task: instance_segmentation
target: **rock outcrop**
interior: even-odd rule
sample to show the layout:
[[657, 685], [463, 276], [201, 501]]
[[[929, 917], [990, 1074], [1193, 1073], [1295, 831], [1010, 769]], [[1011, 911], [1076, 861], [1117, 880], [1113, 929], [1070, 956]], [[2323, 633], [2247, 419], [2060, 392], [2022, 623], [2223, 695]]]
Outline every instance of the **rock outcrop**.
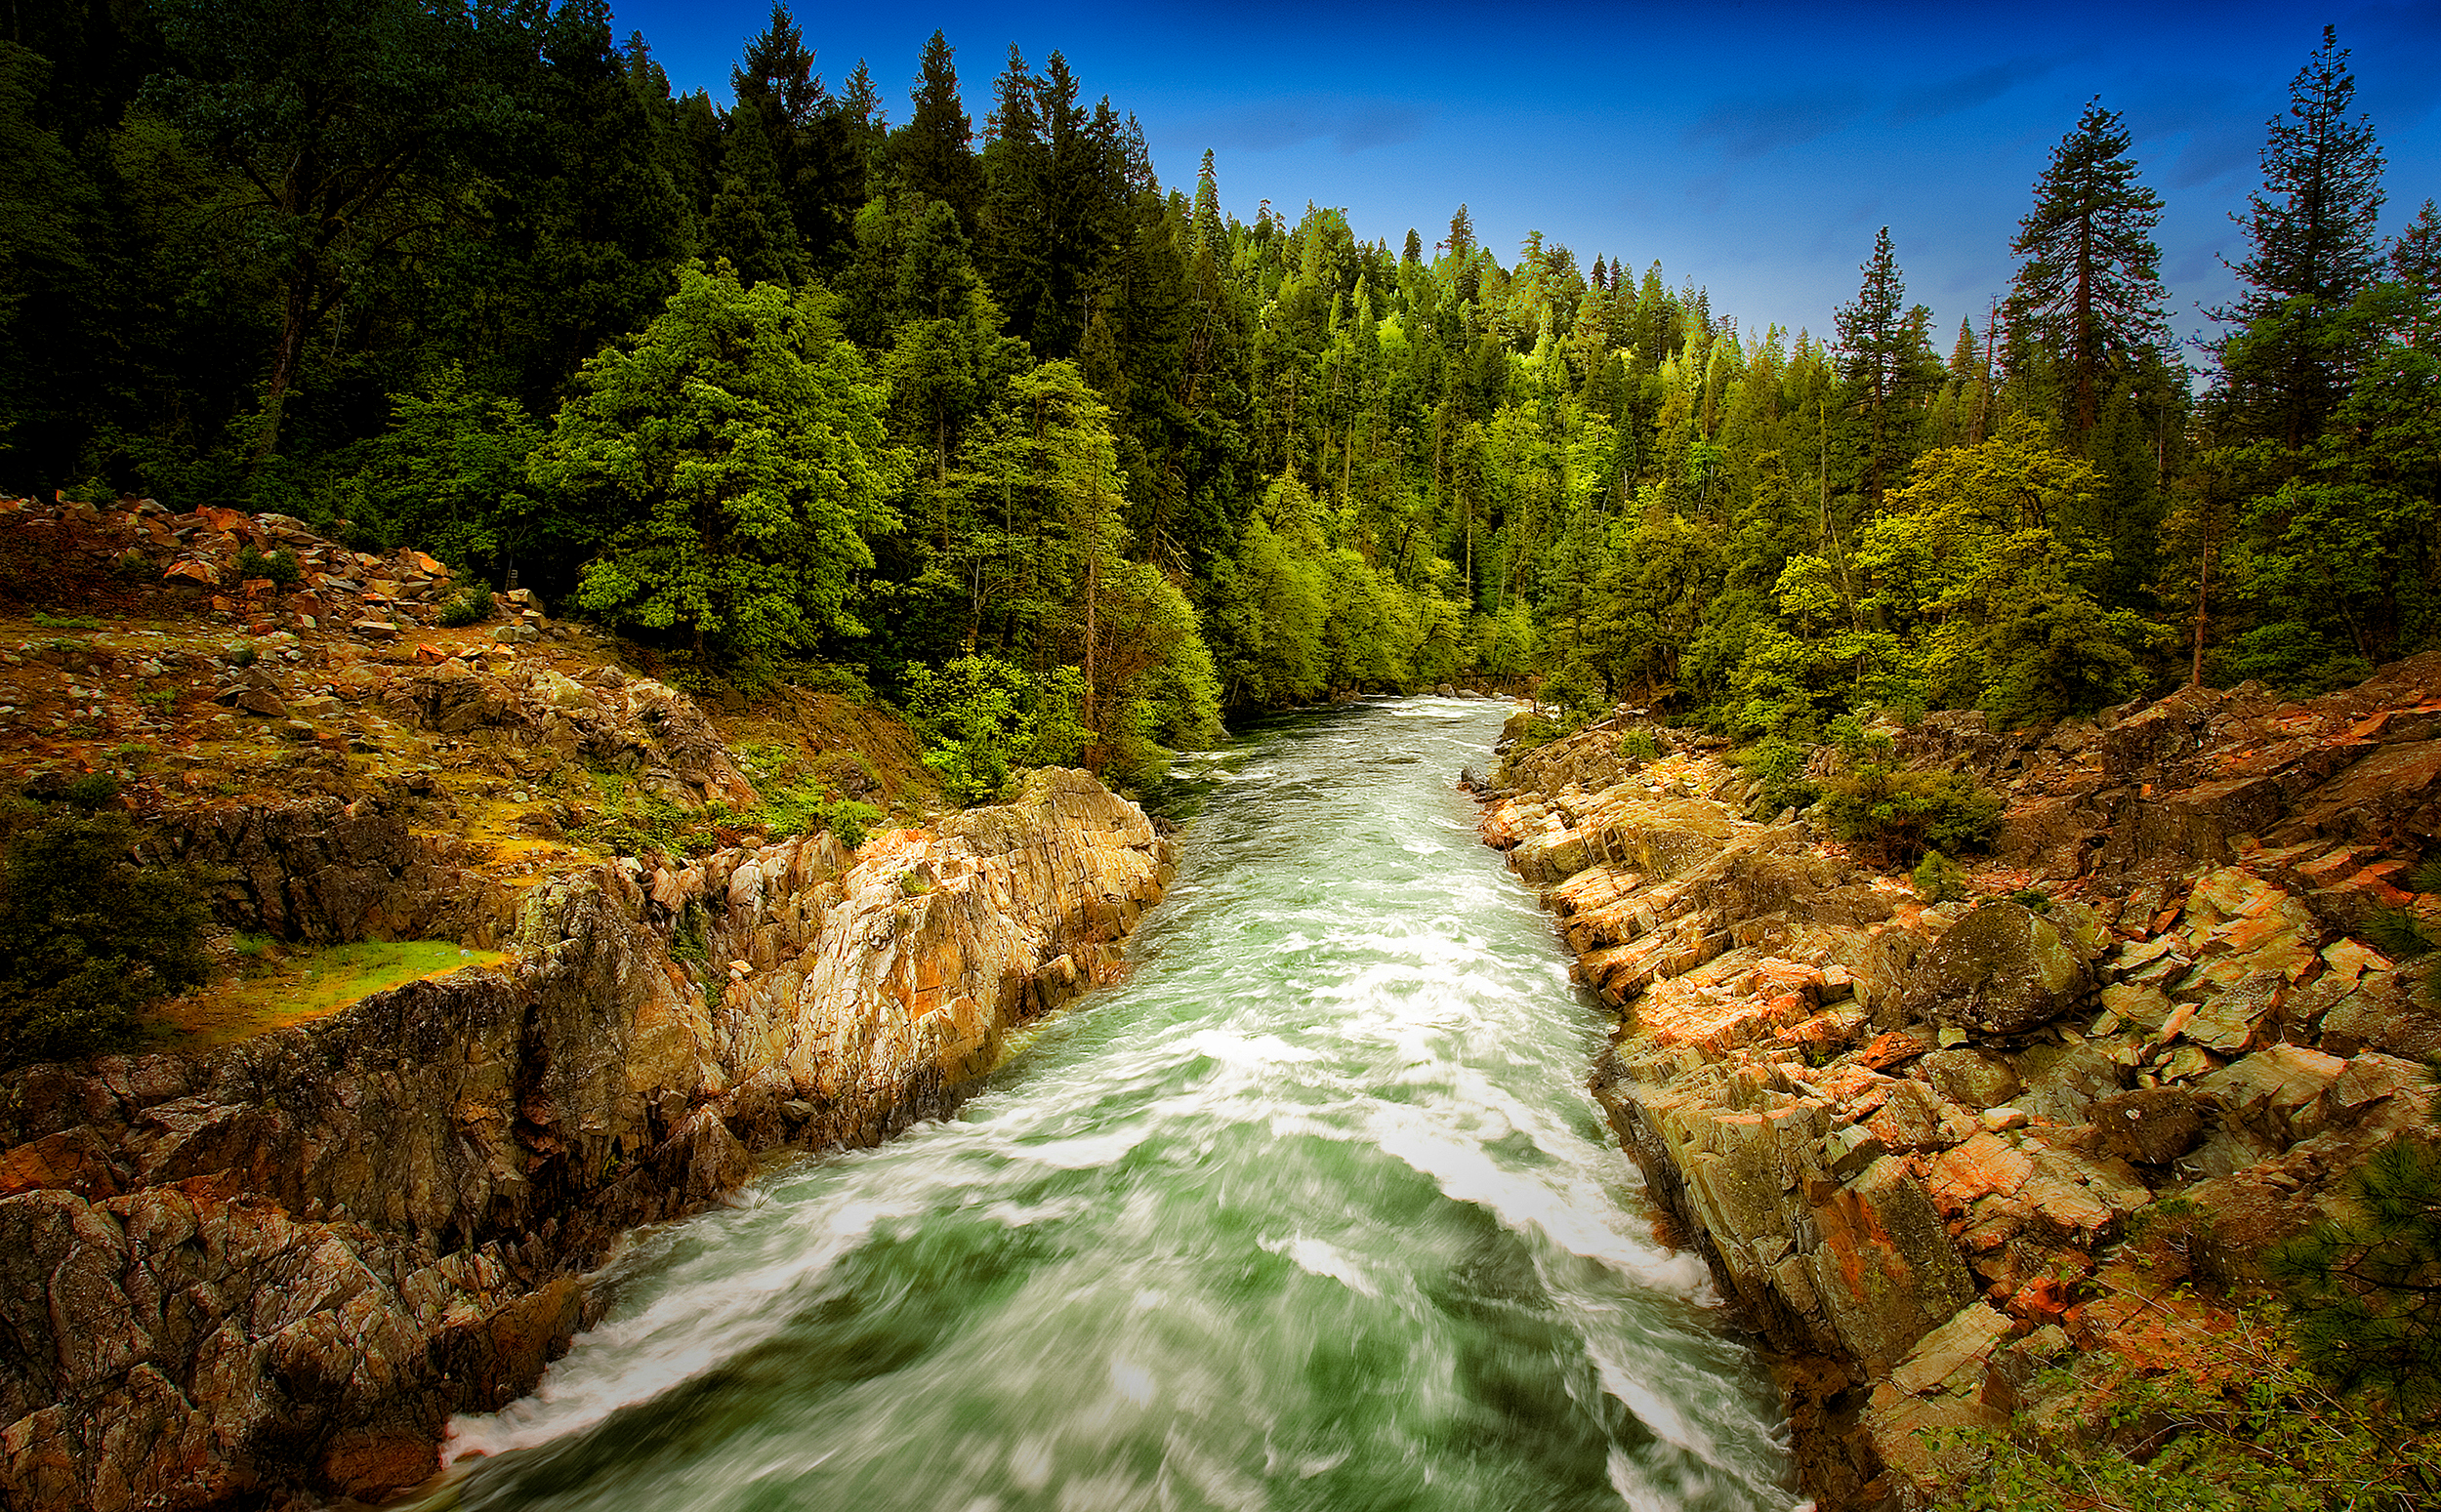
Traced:
[[1967, 764], [2014, 788], [1997, 861], [1971, 876], [1979, 899], [1932, 907], [1802, 825], [1745, 818], [1756, 784], [1671, 731], [1650, 731], [1661, 760], [1622, 756], [1618, 729], [1590, 731], [1512, 758], [1486, 795], [1482, 832], [1557, 917], [1583, 980], [1621, 1015], [1592, 1087], [1676, 1233], [1705, 1255], [1724, 1293], [1779, 1359], [1808, 1489], [1826, 1508], [1920, 1506], [1949, 1473], [1932, 1447], [1938, 1430], [2006, 1422], [2046, 1364], [2074, 1349], [2113, 1349], [2135, 1320], [2108, 1285], [2127, 1219], [2163, 1197], [2181, 1195], [2216, 1214], [2197, 1261], [2238, 1278], [2323, 1209], [2338, 1177], [2376, 1144], [2425, 1122], [2431, 1093], [2416, 1058], [2441, 1046], [2441, 1020], [2412, 1001], [2402, 973], [2350, 932], [2373, 907], [2413, 901], [2395, 885], [2441, 817], [2430, 724], [2441, 712], [2441, 656], [2390, 669], [2364, 688], [2300, 705], [2199, 689], [2019, 745], [1952, 715], [1902, 736], [1915, 758]]
[[[1118, 945], [1169, 879], [1167, 848], [1142, 814], [1081, 772], [1043, 771], [1015, 803], [950, 818], [936, 834], [890, 830], [846, 857], [826, 834], [649, 867], [631, 858], [560, 875], [523, 894], [513, 967], [416, 983], [325, 1018], [210, 1051], [30, 1068], [0, 1082], [0, 1499], [10, 1509], [172, 1507], [259, 1502], [289, 1487], [374, 1499], [428, 1478], [447, 1414], [496, 1407], [524, 1392], [588, 1314], [583, 1273], [622, 1229], [698, 1208], [744, 1182], [759, 1149], [868, 1144], [946, 1107], [997, 1058], [1010, 1028], [1120, 972]], [[402, 891], [387, 831], [354, 835], [343, 819], [315, 842], [263, 833], [212, 841], [250, 866], [243, 887], [306, 930], [351, 931]]]

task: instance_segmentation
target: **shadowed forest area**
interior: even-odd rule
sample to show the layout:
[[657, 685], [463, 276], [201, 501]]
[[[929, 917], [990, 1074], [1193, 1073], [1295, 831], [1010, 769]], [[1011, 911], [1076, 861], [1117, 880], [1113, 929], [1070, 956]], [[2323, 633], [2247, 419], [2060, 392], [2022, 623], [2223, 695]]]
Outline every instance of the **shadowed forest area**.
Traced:
[[936, 32], [902, 98], [857, 66], [829, 76], [785, 8], [742, 47], [730, 101], [674, 94], [641, 34], [619, 42], [599, 0], [466, 7], [428, 0], [89, 0], [16, 10], [0, 61], [0, 477], [12, 488], [280, 511], [372, 551], [411, 544], [501, 588], [515, 583], [663, 652], [679, 677], [861, 682], [906, 707], [953, 754], [952, 791], [979, 797], [1008, 763], [1085, 762], [1126, 779], [1218, 734], [1227, 712], [1463, 680], [1524, 690], [1583, 713], [1633, 700], [1736, 737], [1816, 741], [1841, 714], [1972, 708], [2016, 726], [2203, 679], [2319, 691], [2435, 642], [2441, 225], [2429, 201], [2395, 240], [2379, 233], [2384, 163], [2335, 34], [2306, 61], [2266, 139], [2233, 304], [2207, 347], [2172, 339], [2152, 233], [2160, 212], [2121, 118], [2098, 99], [2064, 133], [2027, 201], [2008, 296], [1950, 331], [1913, 301], [1887, 229], [1864, 254], [1858, 293], [1817, 331], [1743, 327], [1693, 276], [1616, 249], [1481, 246], [1465, 210], [1397, 245], [1360, 241], [1338, 210], [1225, 212], [1210, 153], [1191, 186], [1157, 183], [1138, 124], [1052, 56], [1010, 56], [977, 91]]

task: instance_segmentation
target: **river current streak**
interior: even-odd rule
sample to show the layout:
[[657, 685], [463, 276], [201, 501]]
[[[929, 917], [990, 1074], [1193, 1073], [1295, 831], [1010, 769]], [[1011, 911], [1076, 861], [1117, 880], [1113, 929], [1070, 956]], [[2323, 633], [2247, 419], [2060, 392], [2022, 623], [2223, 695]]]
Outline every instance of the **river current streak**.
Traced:
[[1050, 1022], [955, 1115], [873, 1150], [803, 1160], [768, 1173], [741, 1205], [641, 1236], [613, 1266], [614, 1306], [529, 1397], [499, 1413], [457, 1421], [429, 1507], [714, 1512], [846, 1508], [949, 1512], [1119, 1509], [1751, 1509], [1796, 1503], [1774, 1401], [1750, 1353], [1709, 1309], [1701, 1263], [1653, 1243], [1633, 1171], [1581, 1088], [1601, 1020], [1572, 987], [1548, 920], [1473, 837], [1473, 806], [1449, 788], [1457, 765], [1483, 756], [1506, 706], [1427, 697], [1272, 722], [1225, 753], [1181, 763], [1181, 785], [1199, 804], [1173, 892], [1138, 934], [1136, 977]]

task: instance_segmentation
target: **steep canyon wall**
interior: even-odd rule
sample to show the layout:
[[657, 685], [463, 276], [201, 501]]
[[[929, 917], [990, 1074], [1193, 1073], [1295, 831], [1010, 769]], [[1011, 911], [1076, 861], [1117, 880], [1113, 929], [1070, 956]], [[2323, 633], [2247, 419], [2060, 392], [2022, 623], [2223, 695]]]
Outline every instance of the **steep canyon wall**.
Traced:
[[623, 858], [517, 890], [454, 870], [446, 841], [416, 838], [373, 801], [253, 810], [163, 843], [220, 861], [246, 908], [311, 937], [354, 938], [375, 922], [514, 934], [515, 963], [385, 992], [334, 1016], [209, 1051], [29, 1068], [0, 1083], [0, 1496], [9, 1509], [185, 1507], [270, 1500], [289, 1488], [374, 1498], [427, 1479], [448, 1414], [498, 1407], [526, 1390], [588, 1315], [585, 1274], [626, 1229], [697, 1209], [746, 1181], [761, 1151], [868, 1144], [951, 1106], [961, 1087], [994, 1064], [1012, 1028], [1120, 972], [1119, 945], [1170, 879], [1169, 848], [1142, 814], [1082, 772], [1039, 772], [1016, 803], [951, 817], [934, 833], [886, 831], [847, 857], [827, 836], [721, 852], [654, 871]]

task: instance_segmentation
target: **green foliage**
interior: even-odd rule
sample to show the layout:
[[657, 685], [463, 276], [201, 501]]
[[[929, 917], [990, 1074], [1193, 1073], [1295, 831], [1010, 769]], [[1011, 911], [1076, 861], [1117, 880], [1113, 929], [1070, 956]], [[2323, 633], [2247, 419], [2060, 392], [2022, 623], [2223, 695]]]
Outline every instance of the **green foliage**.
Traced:
[[2110, 566], [2107, 548], [2063, 537], [2061, 529], [2088, 511], [2100, 481], [2091, 465], [2049, 446], [2035, 423], [2013, 416], [1981, 444], [1938, 449], [1919, 459], [1907, 485], [1890, 493], [1889, 511], [1869, 524], [1859, 539], [1855, 561], [1873, 588], [1862, 606], [1906, 640], [1898, 675], [1945, 707], [1981, 707], [1997, 728], [2010, 728], [2085, 713], [2131, 698], [2145, 685], [2140, 656], [2169, 634], [2130, 610], [2105, 608], [2084, 585]]
[[1911, 879], [1916, 895], [1921, 902], [1931, 905], [1963, 900], [1966, 895], [1964, 872], [1954, 861], [1936, 849], [1926, 851], [1912, 873]]
[[640, 791], [622, 779], [598, 780], [608, 801], [601, 816], [572, 830], [570, 838], [580, 844], [609, 855], [643, 855], [660, 850], [709, 850], [714, 842], [696, 815], [656, 796]]
[[708, 912], [700, 899], [687, 899], [673, 919], [669, 955], [674, 961], [690, 964], [704, 964], [710, 960], [706, 931], [709, 921]]
[[850, 576], [875, 564], [866, 538], [897, 523], [887, 500], [904, 478], [906, 460], [882, 432], [883, 389], [838, 331], [827, 298], [765, 282], [748, 291], [725, 266], [710, 273], [688, 267], [661, 314], [631, 344], [589, 360], [530, 471], [536, 488], [596, 520], [600, 552], [585, 564], [577, 602], [622, 627], [675, 635], [695, 648], [750, 657], [809, 648], [826, 633], [860, 633], [846, 606]]
[[101, 630], [103, 623], [100, 619], [88, 616], [55, 616], [38, 610], [32, 617], [34, 624], [39, 628], [51, 630], [81, 631]]
[[1852, 765], [1889, 761], [1895, 747], [1891, 737], [1881, 731], [1867, 729], [1854, 714], [1845, 714], [1832, 720], [1826, 733], [1842, 760]]
[[62, 796], [67, 802], [85, 812], [90, 813], [113, 803], [119, 796], [122, 784], [116, 775], [108, 772], [92, 772], [68, 782]]
[[225, 650], [225, 655], [230, 664], [241, 669], [254, 666], [260, 659], [260, 649], [251, 642], [242, 641], [234, 643]]
[[1623, 734], [1618, 746], [1618, 754], [1629, 760], [1649, 761], [1658, 759], [1661, 754], [1661, 747], [1653, 731], [1642, 727], [1634, 727]]
[[2010, 891], [2006, 896], [2007, 900], [2038, 914], [2047, 914], [2051, 906], [2051, 898], [2035, 886]]
[[68, 1058], [124, 1046], [137, 1036], [142, 1007], [170, 993], [202, 985], [209, 973], [202, 943], [210, 914], [201, 888], [189, 874], [178, 868], [141, 866], [131, 856], [138, 835], [123, 815], [51, 819], [16, 836], [0, 867], [0, 935], [11, 943], [0, 970], [0, 1069], [40, 1060]]
[[1775, 736], [1732, 755], [1731, 761], [1762, 784], [1759, 794], [1749, 803], [1750, 817], [1768, 818], [1786, 809], [1810, 807], [1821, 796], [1821, 790], [1805, 774], [1812, 751], [1809, 746]]
[[1063, 667], [1039, 679], [996, 657], [971, 656], [954, 659], [937, 671], [917, 666], [907, 673], [909, 717], [928, 743], [924, 763], [940, 777], [945, 795], [962, 805], [994, 799], [1005, 793], [1014, 767], [1063, 764], [1074, 759], [1091, 736], [1080, 718], [1085, 684], [1076, 669]]
[[742, 767], [758, 786], [759, 802], [748, 818], [779, 838], [829, 830], [844, 850], [852, 851], [862, 844], [872, 824], [883, 816], [883, 810], [861, 801], [835, 797], [826, 784], [803, 770], [797, 748], [786, 745], [750, 746], [740, 753]]
[[863, 845], [872, 826], [885, 816], [883, 810], [870, 804], [851, 799], [839, 799], [830, 804], [826, 823], [830, 831], [844, 850], [851, 852]]
[[2441, 1406], [2441, 1147], [2423, 1139], [2401, 1138], [2379, 1145], [2344, 1178], [2343, 1193], [2353, 1212], [2347, 1218], [2318, 1222], [2304, 1235], [2271, 1252], [2266, 1268], [2287, 1289], [2299, 1356], [2343, 1393], [2369, 1392], [2412, 1417], [2423, 1417]]
[[459, 591], [440, 610], [437, 621], [444, 627], [457, 628], [475, 625], [487, 620], [495, 610], [495, 596], [488, 585], [477, 582]]
[[1878, 855], [1886, 865], [1913, 866], [1928, 849], [1951, 853], [1983, 849], [1997, 833], [2007, 797], [1983, 785], [1969, 773], [1940, 770], [1903, 771], [1869, 762], [1857, 770], [1827, 781], [1822, 796], [1823, 812], [1836, 835]]
[[[2164, 1322], [2190, 1365], [2161, 1372], [2129, 1371], [2101, 1399], [2099, 1432], [2088, 1430], [2070, 1414], [2022, 1417], [2005, 1430], [1974, 1430], [1939, 1436], [1932, 1449], [1949, 1473], [1934, 1505], [1959, 1512], [2033, 1512], [2037, 1509], [2088, 1508], [2102, 1512], [2363, 1512], [2363, 1508], [2430, 1508], [2441, 1492], [2430, 1467], [2437, 1446], [2431, 1433], [2371, 1404], [2339, 1394], [2298, 1362], [2280, 1310], [2264, 1303], [2203, 1328], [2169, 1315]], [[2078, 1390], [2088, 1383], [2058, 1373], [2034, 1382], [2034, 1391]]]
[[422, 392], [391, 394], [392, 426], [363, 450], [361, 465], [350, 483], [354, 533], [368, 546], [383, 552], [410, 546], [449, 561], [498, 574], [557, 537], [582, 537], [582, 522], [556, 515], [528, 481], [529, 465], [546, 438], [517, 398], [477, 390], [469, 384], [462, 365], [451, 363]]
[[282, 589], [292, 588], [301, 581], [302, 569], [293, 549], [281, 548], [267, 555], [251, 545], [240, 548], [235, 568], [241, 580], [268, 579]]

